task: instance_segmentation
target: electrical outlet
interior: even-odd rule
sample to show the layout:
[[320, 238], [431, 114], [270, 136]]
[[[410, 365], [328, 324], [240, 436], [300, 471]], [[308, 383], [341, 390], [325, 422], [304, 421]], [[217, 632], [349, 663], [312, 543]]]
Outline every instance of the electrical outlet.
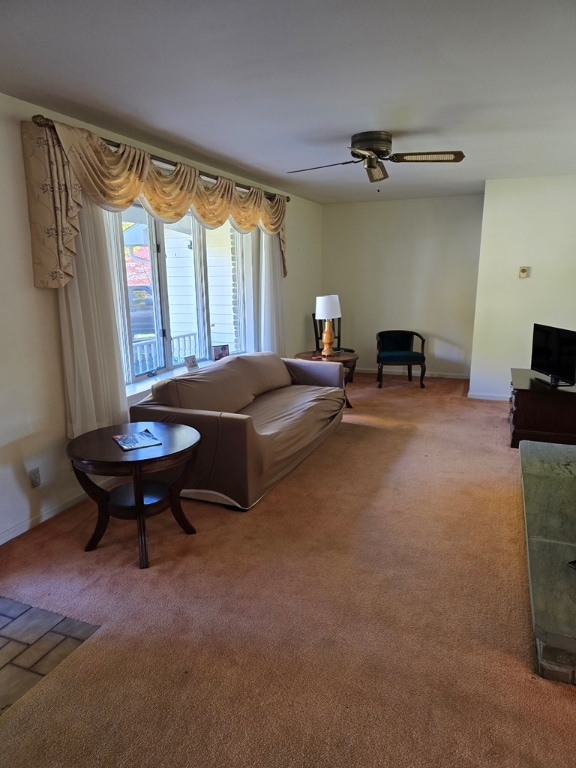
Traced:
[[37, 467], [32, 469], [28, 472], [31, 488], [38, 488], [41, 484], [40, 469], [41, 468]]

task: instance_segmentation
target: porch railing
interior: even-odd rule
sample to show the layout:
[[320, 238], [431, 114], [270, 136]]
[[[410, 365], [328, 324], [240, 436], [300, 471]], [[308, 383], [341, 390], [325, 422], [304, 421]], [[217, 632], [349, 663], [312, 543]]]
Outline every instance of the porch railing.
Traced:
[[[134, 363], [134, 373], [136, 377], [158, 369], [161, 365], [161, 357], [159, 353], [158, 342], [157, 338], [153, 338], [148, 340], [138, 340], [132, 342]], [[197, 354], [197, 332], [192, 332], [187, 334], [183, 334], [176, 336], [171, 339], [171, 344], [172, 358], [171, 365], [176, 366], [184, 364], [184, 357]]]

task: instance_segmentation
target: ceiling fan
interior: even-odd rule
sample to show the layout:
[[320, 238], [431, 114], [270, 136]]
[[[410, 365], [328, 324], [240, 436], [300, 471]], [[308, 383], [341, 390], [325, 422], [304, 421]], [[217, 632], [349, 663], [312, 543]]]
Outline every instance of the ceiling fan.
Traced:
[[461, 162], [464, 158], [464, 153], [460, 151], [430, 152], [391, 153], [392, 145], [392, 135], [384, 131], [371, 131], [354, 134], [351, 139], [351, 144], [349, 148], [354, 159], [337, 163], [289, 171], [287, 173], [297, 173], [348, 164], [363, 163], [370, 182], [379, 182], [388, 178], [388, 174], [382, 160], [398, 163], [448, 162], [452, 163]]

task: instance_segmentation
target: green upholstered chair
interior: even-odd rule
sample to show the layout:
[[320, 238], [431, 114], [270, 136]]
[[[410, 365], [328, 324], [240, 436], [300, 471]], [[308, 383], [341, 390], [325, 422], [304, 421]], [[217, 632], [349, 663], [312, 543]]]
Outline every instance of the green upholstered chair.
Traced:
[[[387, 330], [376, 333], [377, 345], [377, 358], [378, 370], [377, 377], [378, 387], [382, 388], [382, 370], [384, 365], [395, 366], [408, 366], [408, 379], [412, 382], [412, 365], [419, 365], [421, 369], [420, 378], [420, 386], [424, 388], [424, 378], [426, 371], [424, 348], [426, 339], [418, 332], [402, 330]], [[415, 338], [419, 339], [420, 351], [414, 351]]]

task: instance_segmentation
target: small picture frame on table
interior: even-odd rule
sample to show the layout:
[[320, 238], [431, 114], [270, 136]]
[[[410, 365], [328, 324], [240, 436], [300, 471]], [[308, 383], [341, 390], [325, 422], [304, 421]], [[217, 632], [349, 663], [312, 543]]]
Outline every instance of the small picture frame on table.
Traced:
[[212, 347], [213, 355], [213, 360], [216, 361], [222, 359], [227, 356], [229, 356], [229, 345], [216, 345]]
[[197, 359], [195, 355], [185, 356], [184, 360], [187, 370], [191, 371], [198, 368], [199, 366]]

